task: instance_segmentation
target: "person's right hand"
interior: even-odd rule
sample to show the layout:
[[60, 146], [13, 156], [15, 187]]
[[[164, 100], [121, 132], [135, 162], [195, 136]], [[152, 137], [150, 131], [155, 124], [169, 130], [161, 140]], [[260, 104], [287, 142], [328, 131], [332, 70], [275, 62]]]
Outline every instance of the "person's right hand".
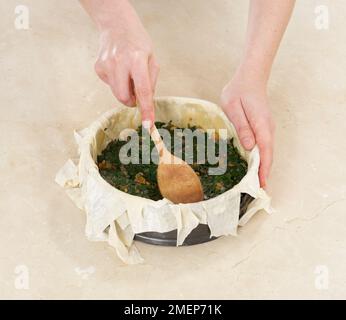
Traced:
[[98, 58], [95, 64], [95, 71], [102, 80], [109, 85], [115, 97], [122, 103], [130, 107], [137, 105], [141, 108], [142, 121], [150, 121], [150, 127], [154, 121], [154, 111], [153, 98], [157, 79], [159, 71], [159, 66], [153, 54], [152, 43], [149, 36], [140, 22], [132, 19], [126, 26], [108, 26], [101, 31], [100, 40], [100, 49]]

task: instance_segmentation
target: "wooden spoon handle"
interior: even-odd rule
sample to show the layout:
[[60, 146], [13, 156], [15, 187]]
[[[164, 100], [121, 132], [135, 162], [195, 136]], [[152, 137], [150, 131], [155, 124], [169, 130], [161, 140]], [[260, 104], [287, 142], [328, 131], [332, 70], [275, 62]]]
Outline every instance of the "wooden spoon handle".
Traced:
[[160, 157], [162, 157], [164, 152], [167, 151], [163, 141], [159, 132], [155, 125], [154, 123], [150, 129], [150, 134], [153, 141]]

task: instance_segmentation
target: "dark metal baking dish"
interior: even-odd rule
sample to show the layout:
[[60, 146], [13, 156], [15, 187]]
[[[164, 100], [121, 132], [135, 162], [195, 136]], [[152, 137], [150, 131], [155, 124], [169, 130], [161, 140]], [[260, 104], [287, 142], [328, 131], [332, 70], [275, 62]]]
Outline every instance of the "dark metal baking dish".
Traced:
[[[167, 246], [176, 246], [177, 236], [177, 230], [173, 230], [165, 233], [153, 232], [148, 232], [140, 233], [135, 235], [135, 240], [150, 244], [156, 245]], [[210, 237], [210, 230], [207, 224], [199, 224], [186, 238], [183, 245], [192, 245], [199, 244], [213, 240], [218, 238], [214, 237]], [[249, 204], [255, 199], [247, 194], [243, 193], [241, 196], [240, 209], [240, 213], [239, 217], [242, 217], [245, 213]]]

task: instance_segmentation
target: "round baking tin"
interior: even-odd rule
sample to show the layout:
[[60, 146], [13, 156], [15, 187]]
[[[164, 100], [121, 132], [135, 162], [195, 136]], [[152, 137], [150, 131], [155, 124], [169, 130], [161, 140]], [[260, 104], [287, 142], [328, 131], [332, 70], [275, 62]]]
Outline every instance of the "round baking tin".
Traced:
[[[163, 233], [155, 232], [148, 232], [140, 233], [135, 235], [135, 240], [149, 244], [155, 245], [166, 246], [176, 246], [177, 238], [177, 230], [171, 230], [173, 231]], [[203, 243], [217, 239], [217, 237], [210, 237], [210, 230], [207, 224], [199, 224], [186, 238], [183, 244], [186, 246], [199, 244]], [[241, 196], [240, 211], [239, 218], [246, 212], [248, 205], [255, 199], [248, 194], [242, 193]]]

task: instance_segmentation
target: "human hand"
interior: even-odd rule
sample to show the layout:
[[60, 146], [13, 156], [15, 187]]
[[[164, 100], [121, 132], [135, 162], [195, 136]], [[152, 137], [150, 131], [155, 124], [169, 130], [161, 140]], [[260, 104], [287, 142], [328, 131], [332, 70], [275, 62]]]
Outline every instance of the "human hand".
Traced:
[[267, 99], [266, 88], [266, 82], [251, 75], [239, 69], [234, 77], [223, 89], [221, 97], [221, 104], [224, 111], [235, 127], [242, 145], [246, 150], [250, 150], [257, 144], [259, 148], [261, 163], [260, 161], [259, 176], [261, 187], [265, 187], [272, 163], [273, 155], [274, 134], [275, 128], [269, 108]]
[[95, 64], [95, 71], [102, 80], [109, 85], [115, 97], [122, 103], [130, 107], [135, 106], [137, 101], [140, 107], [142, 116], [142, 121], [150, 121], [151, 125], [154, 121], [154, 111], [153, 98], [157, 79], [159, 71], [159, 66], [154, 56], [151, 41], [149, 36], [140, 22], [137, 18], [131, 17], [131, 19], [126, 19], [126, 26], [119, 25], [119, 20], [116, 26], [111, 24], [101, 28], [100, 43], [100, 49], [98, 58]]

